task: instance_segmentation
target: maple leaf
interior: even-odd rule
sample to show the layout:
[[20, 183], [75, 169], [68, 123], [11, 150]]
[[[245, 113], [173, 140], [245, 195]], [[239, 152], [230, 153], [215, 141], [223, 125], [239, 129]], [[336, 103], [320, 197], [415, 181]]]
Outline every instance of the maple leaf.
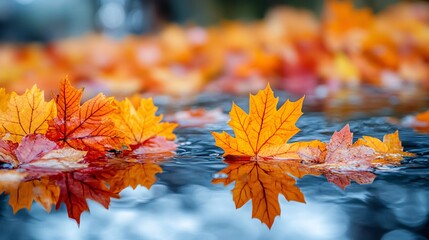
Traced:
[[51, 212], [51, 207], [57, 202], [59, 195], [59, 188], [51, 182], [49, 181], [49, 177], [43, 176], [39, 178], [26, 180], [24, 178], [25, 174], [21, 172], [13, 171], [9, 171], [5, 172], [0, 172], [0, 193], [4, 192], [10, 195], [9, 200], [9, 204], [12, 208], [14, 213], [18, 212], [20, 209], [27, 208], [29, 211], [34, 201], [40, 204], [47, 212]]
[[106, 182], [101, 179], [99, 179], [95, 176], [102, 174], [104, 170], [85, 169], [72, 172], [60, 173], [56, 175], [50, 176], [50, 181], [53, 181], [60, 189], [60, 194], [55, 208], [58, 209], [63, 202], [66, 206], [69, 217], [75, 219], [78, 224], [80, 224], [80, 217], [83, 211], [89, 211], [89, 207], [87, 203], [86, 199], [90, 199], [101, 204], [107, 209], [110, 204], [110, 198], [119, 198], [118, 194], [111, 191], [106, 187]]
[[311, 163], [321, 163], [316, 167], [327, 168], [331, 168], [347, 170], [366, 170], [370, 168], [372, 161], [375, 157], [375, 153], [373, 149], [365, 146], [353, 146], [353, 133], [351, 133], [348, 123], [340, 132], [335, 131], [331, 138], [330, 142], [323, 148], [318, 148], [310, 147], [298, 150], [298, 154], [304, 162]]
[[112, 118], [116, 126], [125, 136], [130, 144], [135, 146], [143, 144], [148, 140], [155, 137], [162, 137], [168, 140], [174, 140], [176, 136], [173, 131], [178, 125], [175, 123], [161, 122], [163, 115], [155, 116], [158, 109], [154, 104], [152, 98], [146, 99], [140, 99], [137, 109], [127, 97], [125, 100], [116, 103], [118, 110]]
[[249, 115], [234, 103], [230, 112], [231, 119], [229, 123], [233, 130], [236, 137], [234, 137], [225, 132], [219, 133], [214, 132], [212, 133], [216, 141], [216, 145], [225, 151], [224, 156], [249, 156], [255, 159], [261, 158], [288, 159], [299, 158], [297, 154], [298, 149], [309, 146], [316, 146], [321, 142], [315, 141], [306, 143], [304, 142], [288, 144], [287, 141], [300, 130], [294, 125], [298, 119], [302, 114], [301, 110], [304, 97], [295, 102], [287, 100], [277, 111], [277, 104], [279, 99], [274, 97], [274, 94], [269, 85], [265, 89], [260, 91], [255, 95], [250, 95], [249, 106]]
[[35, 133], [46, 134], [48, 127], [48, 121], [54, 117], [55, 117], [56, 111], [54, 100], [45, 103], [44, 96], [44, 92], [39, 90], [35, 84], [31, 89], [27, 89], [23, 95], [19, 95], [13, 92], [9, 96], [5, 97], [4, 94], [0, 94], [1, 95], [8, 100], [6, 109], [2, 106], [0, 106], [0, 122], [6, 134], [3, 139], [15, 142], [20, 142], [23, 137], [28, 134]]
[[251, 199], [252, 201], [252, 217], [260, 220], [270, 228], [274, 222], [275, 217], [280, 215], [281, 211], [277, 195], [281, 194], [289, 201], [305, 202], [304, 196], [298, 187], [295, 185], [296, 181], [291, 175], [300, 178], [307, 174], [313, 174], [318, 175], [319, 173], [296, 162], [292, 161], [272, 161], [268, 162], [262, 161], [226, 161], [228, 166], [217, 174], [226, 174], [227, 178], [216, 178], [211, 181], [216, 184], [222, 183], [226, 186], [235, 181], [235, 186], [232, 192], [234, 201], [238, 209]]
[[385, 135], [382, 142], [376, 138], [368, 136], [364, 136], [353, 144], [356, 146], [366, 146], [373, 149], [375, 152], [377, 158], [372, 162], [379, 164], [399, 164], [403, 160], [403, 156], [415, 156], [415, 154], [406, 152], [403, 151], [403, 148], [400, 140], [398, 130], [394, 133]]
[[8, 103], [10, 98], [10, 94], [6, 92], [7, 91], [3, 88], [0, 88], [0, 111], [2, 112], [6, 111], [8, 107]]
[[107, 98], [101, 93], [95, 97], [80, 105], [83, 91], [74, 88], [66, 78], [60, 82], [60, 92], [56, 98], [56, 102], [58, 111], [58, 116], [49, 122], [49, 128], [46, 134], [48, 138], [56, 142], [61, 146], [66, 145], [79, 150], [103, 152], [109, 149], [121, 149], [126, 143], [124, 137], [117, 131], [113, 122], [110, 118], [116, 109], [112, 104], [113, 98]]
[[80, 162], [86, 154], [86, 152], [73, 149], [68, 147], [62, 148], [58, 148], [58, 145], [54, 142], [47, 139], [44, 135], [36, 134], [29, 134], [24, 137], [19, 145], [10, 141], [0, 140], [0, 162], [10, 163], [13, 167], [30, 168], [41, 168], [61, 170], [68, 170], [85, 167], [87, 165]]
[[[4, 88], [0, 88], [0, 112], [3, 112], [7, 110], [7, 103], [9, 102], [10, 94], [7, 94]], [[2, 125], [0, 128], [0, 138], [2, 138], [5, 134], [6, 133], [4, 128]]]

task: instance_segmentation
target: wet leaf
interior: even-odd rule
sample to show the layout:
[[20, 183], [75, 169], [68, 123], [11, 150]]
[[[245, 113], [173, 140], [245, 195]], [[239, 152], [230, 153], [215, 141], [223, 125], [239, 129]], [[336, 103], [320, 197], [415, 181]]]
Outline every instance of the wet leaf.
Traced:
[[307, 174], [319, 174], [319, 173], [303, 166], [299, 162], [293, 161], [227, 161], [228, 165], [225, 169], [221, 170], [218, 174], [226, 174], [227, 178], [216, 178], [211, 181], [216, 184], [223, 183], [225, 186], [235, 181], [235, 186], [232, 192], [234, 201], [238, 209], [251, 199], [252, 201], [252, 217], [257, 218], [264, 223], [270, 228], [274, 222], [276, 216], [279, 216], [281, 212], [278, 197], [280, 193], [289, 201], [305, 202], [304, 196], [300, 190], [296, 185], [296, 179], [290, 175], [298, 177], [302, 177]]
[[81, 105], [82, 91], [74, 88], [66, 78], [60, 82], [60, 92], [56, 98], [56, 102], [58, 111], [58, 116], [49, 122], [49, 128], [46, 134], [48, 138], [56, 142], [61, 146], [68, 146], [79, 150], [90, 151], [97, 151], [103, 153], [109, 149], [116, 149], [120, 150], [126, 143], [124, 137], [117, 131], [113, 122], [110, 118], [116, 109], [112, 104], [113, 98], [107, 98], [101, 93]]
[[80, 169], [88, 166], [88, 164], [83, 162], [86, 152], [67, 147], [58, 149], [54, 149], [35, 161], [29, 162], [31, 163], [21, 165], [21, 167], [25, 168], [28, 170], [44, 169], [45, 170], [67, 171]]
[[19, 145], [10, 141], [0, 140], [0, 162], [10, 163], [15, 168], [19, 166], [21, 168], [25, 168], [30, 170], [36, 168], [41, 168], [55, 170], [71, 170], [86, 167], [87, 165], [81, 162], [86, 154], [86, 151], [81, 151], [67, 147], [59, 148], [55, 142], [51, 141], [41, 134], [29, 134], [24, 137]]
[[307, 163], [319, 163], [316, 167], [347, 170], [366, 170], [370, 168], [372, 162], [375, 158], [375, 153], [373, 149], [365, 146], [353, 146], [353, 133], [351, 133], [348, 123], [343, 129], [338, 132], [334, 132], [329, 143], [326, 146], [326, 148], [317, 148], [311, 147], [297, 151], [303, 161]]
[[320, 143], [317, 141], [287, 144], [288, 140], [300, 130], [294, 125], [298, 119], [302, 114], [301, 110], [304, 97], [295, 102], [287, 101], [277, 111], [277, 104], [279, 99], [274, 97], [274, 94], [269, 85], [265, 89], [260, 91], [255, 95], [250, 95], [249, 106], [249, 115], [234, 103], [230, 112], [231, 120], [228, 122], [234, 131], [235, 137], [232, 136], [225, 132], [219, 133], [214, 132], [213, 135], [216, 141], [216, 145], [225, 151], [224, 156], [249, 156], [256, 159], [261, 158], [288, 159], [299, 158], [297, 152], [299, 148], [309, 146], [316, 146]]
[[364, 136], [356, 141], [355, 146], [366, 146], [373, 149], [375, 152], [377, 157], [374, 161], [374, 163], [379, 164], [400, 164], [400, 163], [404, 156], [416, 156], [412, 153], [404, 152], [399, 136], [398, 131], [394, 133], [385, 135], [382, 142], [376, 138], [368, 136]]
[[[54, 101], [45, 102], [44, 97], [44, 92], [39, 90], [35, 84], [31, 89], [27, 89], [23, 95], [19, 95], [14, 92], [11, 93], [7, 103], [7, 107], [4, 111], [4, 106], [0, 106], [0, 124], [3, 127], [6, 134], [3, 139], [15, 142], [20, 142], [25, 135], [35, 133], [46, 134], [48, 127], [48, 121], [52, 119], [56, 114], [56, 110]], [[6, 98], [4, 94], [2, 98]]]
[[3, 88], [0, 88], [0, 111], [2, 112], [6, 111], [8, 107], [8, 103], [10, 98], [10, 94], [6, 92], [7, 91]]
[[[124, 133], [125, 137], [132, 147], [142, 145], [147, 141], [153, 138], [164, 138], [167, 140], [174, 140], [176, 136], [172, 131], [177, 127], [176, 123], [161, 122], [162, 118], [162, 115], [156, 116], [157, 108], [154, 104], [152, 99], [140, 99], [137, 109], [127, 97], [125, 100], [116, 103], [118, 110], [113, 117], [113, 120], [120, 131]], [[161, 150], [162, 146], [157, 146], [160, 151], [170, 151], [170, 147], [167, 143], [166, 150]]]
[[24, 137], [22, 141], [16, 149], [15, 153], [18, 159], [21, 164], [30, 163], [37, 160], [41, 158], [49, 152], [57, 148], [57, 144], [54, 142], [47, 139], [44, 135], [36, 134], [31, 134]]

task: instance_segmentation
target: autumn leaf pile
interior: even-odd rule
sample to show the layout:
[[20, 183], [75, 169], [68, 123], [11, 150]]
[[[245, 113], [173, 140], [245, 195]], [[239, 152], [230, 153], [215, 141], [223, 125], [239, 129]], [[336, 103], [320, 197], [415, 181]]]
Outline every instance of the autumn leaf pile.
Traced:
[[152, 99], [140, 99], [135, 107], [128, 98], [120, 102], [111, 97], [106, 97], [101, 93], [81, 104], [83, 90], [74, 88], [67, 79], [60, 81], [59, 94], [53, 99], [46, 103], [44, 93], [35, 85], [21, 96], [14, 92], [6, 93], [3, 88], [0, 92], [2, 101], [0, 108], [0, 130], [2, 139], [0, 141], [0, 161], [9, 164], [14, 168], [32, 165], [40, 167], [71, 167], [84, 160], [89, 161], [98, 157], [105, 156], [108, 151], [119, 151], [129, 155], [173, 151], [176, 147], [173, 141], [175, 137], [173, 131], [177, 124], [161, 122], [162, 115], [156, 116], [157, 109], [154, 105]]

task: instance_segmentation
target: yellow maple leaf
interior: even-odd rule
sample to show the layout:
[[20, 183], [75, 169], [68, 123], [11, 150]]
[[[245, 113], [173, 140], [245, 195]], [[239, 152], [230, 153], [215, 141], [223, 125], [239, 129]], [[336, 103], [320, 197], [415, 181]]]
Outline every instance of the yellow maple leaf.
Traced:
[[[3, 112], [7, 110], [7, 103], [9, 102], [10, 94], [6, 93], [5, 89], [4, 88], [0, 88], [0, 111]], [[4, 136], [5, 132], [4, 128], [1, 125], [0, 130], [0, 138]]]
[[372, 162], [376, 163], [389, 164], [387, 163], [399, 164], [403, 157], [404, 156], [414, 156], [415, 154], [403, 151], [403, 148], [399, 136], [398, 131], [390, 134], [385, 135], [382, 141], [376, 138], [368, 136], [364, 136], [353, 144], [356, 146], [363, 145], [372, 148], [376, 152], [377, 158]]
[[6, 92], [4, 88], [0, 88], [0, 111], [6, 111], [7, 109], [7, 103], [8, 103], [10, 98], [10, 94]]
[[158, 109], [154, 104], [152, 98], [146, 99], [140, 99], [137, 109], [127, 97], [125, 100], [116, 103], [118, 110], [114, 116], [113, 120], [118, 129], [125, 134], [126, 138], [129, 140], [131, 145], [135, 145], [140, 144], [151, 138], [158, 136], [164, 137], [168, 140], [174, 140], [176, 136], [172, 131], [177, 127], [176, 123], [161, 122], [163, 115], [155, 116]]
[[229, 123], [233, 130], [236, 137], [234, 137], [225, 132], [219, 133], [214, 132], [212, 133], [216, 141], [216, 145], [225, 151], [224, 156], [247, 156], [255, 159], [262, 158], [267, 158], [298, 159], [297, 150], [300, 148], [310, 146], [317, 146], [322, 143], [318, 141], [303, 142], [288, 144], [288, 140], [300, 130], [295, 124], [299, 117], [303, 114], [301, 110], [304, 97], [295, 102], [287, 100], [277, 111], [278, 98], [274, 97], [274, 94], [269, 85], [265, 89], [260, 91], [255, 95], [250, 95], [249, 106], [249, 115], [234, 103], [230, 112], [231, 119]]
[[48, 128], [48, 120], [49, 120], [56, 116], [56, 108], [54, 100], [45, 103], [44, 96], [44, 92], [39, 89], [34, 85], [31, 89], [27, 89], [23, 95], [19, 95], [14, 92], [11, 93], [8, 101], [6, 110], [0, 110], [0, 125], [2, 125], [6, 134], [4, 137], [5, 140], [10, 140], [14, 142], [20, 142], [25, 135], [32, 133], [36, 133], [45, 134]]

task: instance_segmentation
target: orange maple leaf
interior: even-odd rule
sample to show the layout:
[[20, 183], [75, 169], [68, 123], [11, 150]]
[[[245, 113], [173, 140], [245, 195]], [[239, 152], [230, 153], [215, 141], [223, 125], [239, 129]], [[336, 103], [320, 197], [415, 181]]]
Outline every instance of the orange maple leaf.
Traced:
[[398, 131], [394, 133], [385, 135], [382, 142], [376, 138], [368, 136], [364, 136], [353, 144], [356, 146], [366, 146], [372, 148], [376, 153], [376, 159], [372, 162], [379, 164], [399, 164], [403, 160], [403, 156], [416, 156], [412, 153], [404, 152], [399, 136]]
[[287, 101], [277, 111], [277, 104], [279, 99], [274, 97], [274, 94], [269, 85], [265, 89], [260, 91], [255, 95], [250, 95], [249, 108], [249, 115], [234, 103], [230, 112], [231, 120], [228, 122], [234, 131], [235, 137], [232, 136], [225, 132], [219, 133], [214, 132], [212, 133], [216, 141], [216, 145], [225, 151], [224, 156], [246, 156], [255, 159], [263, 158], [268, 159], [300, 159], [296, 152], [301, 148], [311, 146], [315, 147], [321, 144], [319, 141], [287, 143], [289, 139], [301, 130], [294, 125], [302, 114], [301, 110], [304, 97], [295, 102]]
[[157, 116], [156, 113], [158, 109], [154, 104], [152, 98], [146, 99], [140, 99], [136, 108], [131, 101], [127, 98], [120, 102], [116, 102], [118, 109], [114, 115], [112, 115], [112, 119], [115, 123], [116, 127], [123, 133], [130, 145], [140, 145], [146, 142], [146, 141], [155, 137], [163, 137], [168, 140], [174, 140], [176, 136], [172, 131], [179, 125], [175, 123], [161, 122], [163, 116], [161, 115]]
[[38, 89], [35, 84], [31, 89], [27, 89], [23, 95], [19, 95], [13, 91], [10, 95], [0, 91], [0, 100], [6, 100], [0, 106], [0, 124], [3, 129], [4, 138], [3, 139], [15, 142], [20, 142], [25, 135], [35, 133], [45, 134], [48, 128], [48, 121], [56, 115], [55, 101], [45, 102], [44, 97], [44, 92]]
[[349, 170], [366, 170], [370, 168], [372, 161], [375, 157], [375, 153], [373, 149], [365, 146], [353, 146], [353, 135], [348, 124], [343, 129], [338, 132], [334, 132], [329, 143], [324, 147], [315, 148], [311, 147], [304, 148], [299, 150], [298, 153], [303, 161], [309, 163], [319, 163], [316, 167]]
[[318, 172], [302, 165], [298, 162], [292, 160], [290, 161], [272, 161], [268, 162], [262, 161], [227, 161], [228, 165], [225, 169], [221, 170], [218, 174], [226, 174], [227, 178], [216, 178], [211, 181], [216, 184], [222, 183], [226, 186], [235, 181], [235, 186], [232, 192], [234, 201], [238, 209], [251, 199], [252, 201], [252, 217], [257, 218], [264, 223], [270, 228], [274, 222], [276, 216], [279, 216], [281, 212], [277, 195], [281, 194], [289, 201], [305, 202], [303, 194], [296, 185], [296, 180], [293, 176], [300, 178], [307, 174], [311, 174], [318, 175]]
[[74, 88], [66, 78], [60, 82], [60, 91], [56, 98], [56, 102], [58, 111], [58, 116], [49, 122], [49, 128], [46, 135], [49, 139], [58, 142], [59, 145], [66, 145], [79, 150], [104, 152], [109, 149], [120, 149], [127, 144], [125, 139], [119, 131], [115, 127], [114, 122], [110, 119], [116, 108], [112, 105], [113, 98], [107, 98], [101, 93], [95, 97], [87, 101], [82, 106], [80, 103], [83, 91]]

